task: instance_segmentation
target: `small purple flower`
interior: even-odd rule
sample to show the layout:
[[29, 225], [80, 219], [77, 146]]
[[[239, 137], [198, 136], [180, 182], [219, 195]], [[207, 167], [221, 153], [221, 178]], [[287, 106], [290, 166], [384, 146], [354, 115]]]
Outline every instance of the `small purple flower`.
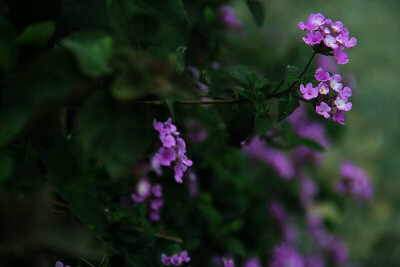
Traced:
[[343, 86], [341, 82], [342, 80], [342, 79], [341, 75], [337, 74], [333, 75], [330, 79], [330, 85], [331, 87], [334, 91], [339, 92], [339, 90], [341, 90]]
[[334, 50], [334, 56], [335, 58], [338, 62], [338, 64], [347, 64], [349, 62], [348, 55], [345, 51], [344, 53], [345, 48], [343, 46], [339, 46], [338, 48]]
[[55, 267], [71, 267], [68, 265], [63, 266], [65, 265], [61, 262], [59, 261], [58, 261], [55, 263]]
[[191, 258], [189, 256], [187, 251], [185, 250], [186, 251], [182, 251], [180, 254], [181, 259], [182, 257], [182, 261], [187, 263], [191, 261]]
[[343, 98], [339, 96], [338, 96], [335, 101], [335, 104], [338, 110], [345, 111], [350, 111], [352, 107], [352, 103], [348, 102], [347, 98]]
[[230, 259], [222, 258], [222, 259], [224, 266], [225, 267], [234, 267], [235, 265], [232, 259]]
[[353, 163], [349, 162], [344, 162], [341, 166], [340, 171], [341, 175], [341, 179], [336, 185], [336, 190], [340, 193], [350, 193], [354, 197], [359, 200], [363, 200], [370, 199], [373, 195], [373, 188], [372, 183], [368, 174], [361, 168]]
[[303, 41], [307, 44], [312, 46], [321, 43], [321, 42], [324, 38], [322, 33], [321, 32], [317, 32], [313, 33], [312, 32], [308, 32], [306, 35], [306, 37], [303, 37]]
[[316, 107], [316, 112], [321, 115], [322, 115], [326, 118], [330, 118], [331, 116], [331, 114], [329, 112], [331, 111], [331, 107], [326, 103], [325, 102], [321, 102], [321, 104], [317, 106]]
[[317, 88], [320, 94], [323, 95], [327, 95], [329, 92], [329, 88], [327, 84], [322, 82], [321, 82]]
[[136, 202], [141, 202], [150, 197], [151, 191], [151, 184], [149, 179], [148, 178], [144, 178], [140, 180], [139, 180], [136, 186], [136, 193], [135, 193], [131, 195], [132, 199]]
[[341, 31], [343, 27], [343, 23], [339, 21], [331, 23], [331, 27], [334, 32], [339, 32], [337, 33], [341, 32]]
[[338, 45], [336, 43], [336, 38], [331, 35], [327, 35], [324, 39], [324, 41], [325, 45], [333, 49], [339, 48], [338, 47]]
[[300, 85], [300, 90], [303, 95], [303, 97], [307, 100], [309, 100], [317, 97], [318, 95], [318, 88], [314, 88], [312, 84], [313, 83], [308, 83], [305, 88], [303, 84]]
[[329, 81], [330, 77], [330, 76], [329, 72], [327, 72], [321, 67], [320, 67], [316, 70], [316, 74], [313, 76], [315, 77], [317, 81], [322, 82]]
[[166, 254], [161, 254], [161, 261], [163, 264], [164, 265], [169, 265], [171, 264], [171, 260], [170, 257], [166, 256]]
[[271, 267], [305, 267], [303, 259], [296, 249], [290, 245], [286, 244], [284, 244], [275, 248], [273, 253], [272, 260], [270, 264]]
[[163, 205], [164, 203], [163, 199], [159, 198], [151, 200], [150, 205], [151, 209], [155, 211], [159, 211]]
[[213, 61], [212, 64], [212, 68], [215, 69], [219, 69], [220, 67], [220, 63], [216, 61]]
[[[335, 73], [339, 72], [338, 71], [338, 68], [333, 58], [331, 57], [320, 54], [317, 57], [317, 65], [321, 67], [324, 71]], [[319, 81], [318, 78], [317, 80]]]
[[162, 197], [162, 186], [158, 184], [156, 186], [155, 184], [152, 188], [152, 192], [155, 197], [160, 198]]
[[171, 264], [177, 266], [181, 265], [183, 260], [182, 259], [181, 257], [176, 254], [173, 254], [171, 257]]
[[317, 194], [318, 190], [318, 186], [307, 176], [302, 175], [300, 182], [300, 198], [301, 202], [304, 207], [310, 207], [312, 204], [315, 195]]
[[343, 89], [339, 89], [338, 93], [341, 98], [348, 98], [352, 96], [352, 90], [348, 87], [344, 87]]
[[338, 123], [343, 125], [345, 124], [345, 120], [346, 116], [345, 115], [342, 111], [338, 110], [337, 109], [333, 116], [333, 120]]

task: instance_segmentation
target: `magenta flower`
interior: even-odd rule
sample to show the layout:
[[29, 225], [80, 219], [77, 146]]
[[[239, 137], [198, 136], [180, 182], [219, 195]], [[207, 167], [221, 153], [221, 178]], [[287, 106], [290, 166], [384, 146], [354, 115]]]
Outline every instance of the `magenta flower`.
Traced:
[[181, 259], [182, 257], [182, 261], [187, 263], [191, 261], [191, 258], [189, 256], [187, 251], [185, 250], [186, 251], [182, 251], [180, 254]]
[[363, 200], [370, 199], [373, 194], [373, 188], [372, 183], [368, 174], [361, 168], [353, 163], [349, 162], [344, 162], [341, 166], [340, 170], [341, 176], [340, 181], [336, 183], [336, 188], [337, 192], [342, 193], [349, 193], [358, 200]]
[[309, 100], [317, 97], [318, 95], [318, 88], [314, 88], [312, 84], [313, 83], [308, 83], [305, 88], [303, 84], [300, 85], [300, 90], [303, 95], [303, 97], [307, 100]]
[[339, 123], [340, 124], [344, 125], [345, 124], [345, 120], [346, 116], [345, 115], [342, 111], [338, 110], [337, 109], [333, 116], [333, 120]]
[[[173, 168], [175, 173], [175, 179], [178, 183], [182, 183], [182, 179], [183, 175], [187, 168], [193, 165], [193, 162], [187, 158], [186, 153], [186, 144], [184, 140], [178, 136], [181, 134], [177, 131], [177, 127], [172, 124], [172, 120], [170, 117], [165, 123], [159, 122], [158, 123], [155, 119], [153, 124], [155, 129], [159, 132], [159, 137], [163, 145], [155, 155], [151, 159], [151, 164], [153, 168], [158, 175], [162, 174], [161, 166], [169, 166]], [[169, 140], [173, 137], [173, 141]]]
[[339, 96], [338, 96], [335, 101], [335, 104], [338, 110], [345, 111], [350, 111], [352, 107], [352, 103], [348, 102], [348, 100], [347, 98], [343, 98]]
[[320, 67], [316, 70], [316, 74], [313, 76], [315, 77], [317, 81], [322, 82], [329, 81], [330, 77], [330, 76], [329, 72], [325, 72], [325, 70], [321, 67]]
[[183, 263], [185, 262], [186, 263], [190, 262], [191, 258], [189, 256], [187, 251], [183, 251], [179, 254], [181, 255], [175, 254], [174, 254], [170, 257], [169, 257], [165, 254], [161, 254], [161, 261], [163, 265], [170, 265], [179, 266]]
[[344, 87], [343, 89], [339, 89], [338, 93], [341, 98], [348, 98], [352, 96], [352, 90], [348, 87]]
[[151, 184], [149, 179], [148, 178], [144, 178], [140, 180], [139, 180], [136, 186], [136, 193], [132, 194], [131, 197], [135, 202], [141, 202], [150, 197], [151, 193]]
[[312, 32], [308, 32], [306, 35], [306, 37], [303, 37], [303, 41], [307, 44], [312, 46], [321, 43], [321, 42], [324, 38], [322, 33], [321, 32], [317, 32], [313, 33]]
[[58, 261], [55, 263], [55, 267], [71, 267], [68, 265], [63, 266], [65, 265], [61, 262], [59, 261]]
[[292, 246], [287, 244], [284, 244], [279, 246], [274, 249], [271, 264], [270, 262], [270, 267], [305, 267], [303, 259], [296, 249]]
[[349, 62], [348, 55], [345, 51], [344, 53], [344, 48], [343, 46], [339, 46], [338, 48], [334, 50], [334, 56], [336, 60], [337, 60], [339, 64], [347, 64]]
[[161, 185], [156, 185], [152, 187], [152, 192], [155, 197], [160, 198], [162, 197], [162, 189]]
[[331, 111], [331, 107], [326, 103], [325, 102], [321, 102], [321, 104], [317, 106], [316, 107], [316, 112], [321, 115], [322, 115], [326, 118], [330, 118], [331, 116], [329, 112]]
[[260, 259], [258, 257], [254, 257], [248, 260], [244, 263], [244, 267], [262, 267], [262, 265]]
[[316, 14], [312, 13], [309, 18], [306, 22], [299, 22], [298, 25], [300, 29], [307, 32], [305, 37], [303, 37], [303, 41], [308, 45], [313, 46], [314, 50], [323, 54], [331, 56], [333, 51], [333, 55], [339, 64], [344, 64], [348, 63], [348, 56], [346, 52], [344, 52], [345, 48], [349, 48], [354, 47], [357, 43], [357, 39], [353, 37], [350, 37], [348, 29], [344, 28], [342, 22], [338, 21], [332, 23], [332, 20], [326, 18], [320, 13]]
[[171, 259], [167, 256], [165, 255], [167, 254], [161, 254], [161, 261], [163, 265], [170, 265], [171, 263]]
[[341, 75], [337, 74], [333, 75], [330, 79], [330, 86], [334, 91], [339, 92], [339, 90], [341, 90], [343, 86], [341, 82], [342, 80], [342, 79]]
[[325, 95], [329, 93], [329, 88], [327, 84], [322, 82], [321, 82], [317, 88], [319, 92], [321, 95]]

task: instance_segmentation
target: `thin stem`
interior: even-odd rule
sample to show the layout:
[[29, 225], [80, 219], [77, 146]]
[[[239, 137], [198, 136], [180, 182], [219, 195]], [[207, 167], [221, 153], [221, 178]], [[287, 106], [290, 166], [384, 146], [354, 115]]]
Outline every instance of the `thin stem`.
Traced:
[[[297, 82], [298, 81], [294, 81], [289, 87], [289, 88], [284, 91], [277, 93], [271, 95], [270, 98], [276, 98], [281, 96], [287, 93], [291, 90], [293, 89]], [[315, 50], [314, 52], [309, 60], [307, 64], [300, 75], [299, 75], [298, 79], [300, 80], [304, 75], [311, 64], [313, 60], [317, 53]]]
[[[159, 233], [157, 233], [153, 235], [155, 236], [155, 237], [166, 240], [171, 241], [182, 244], [183, 242], [183, 240], [182, 239], [178, 237], [174, 237], [166, 235]], [[134, 227], [133, 229], [136, 231], [141, 232], [143, 233], [144, 231], [145, 230], [139, 227]]]
[[271, 93], [271, 95], [273, 95], [278, 92], [280, 88], [281, 88], [283, 84], [285, 79], [288, 72], [288, 68], [289, 70], [288, 66], [285, 71], [284, 75], [280, 83]]
[[96, 266], [84, 258], [78, 255], [79, 258], [89, 266], [92, 267], [96, 267]]
[[[240, 99], [236, 100], [183, 100], [174, 102], [174, 104], [229, 104], [244, 103], [248, 102], [245, 100]], [[149, 104], [153, 104], [158, 105], [166, 103], [164, 102], [166, 101], [156, 100], [146, 100], [142, 101], [138, 101], [138, 103]]]

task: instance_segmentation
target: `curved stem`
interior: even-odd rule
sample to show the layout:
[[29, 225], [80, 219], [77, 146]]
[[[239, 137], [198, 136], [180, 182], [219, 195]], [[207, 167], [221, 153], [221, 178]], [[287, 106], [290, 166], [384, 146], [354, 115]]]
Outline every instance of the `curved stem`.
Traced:
[[[271, 95], [270, 98], [276, 98], [281, 96], [287, 93], [291, 90], [292, 90], [295, 85], [296, 85], [297, 81], [294, 81], [289, 87], [289, 88], [281, 92], [277, 93]], [[315, 50], [314, 52], [309, 60], [307, 64], [300, 75], [299, 75], [298, 79], [300, 80], [304, 75], [311, 64], [313, 60], [317, 53]]]

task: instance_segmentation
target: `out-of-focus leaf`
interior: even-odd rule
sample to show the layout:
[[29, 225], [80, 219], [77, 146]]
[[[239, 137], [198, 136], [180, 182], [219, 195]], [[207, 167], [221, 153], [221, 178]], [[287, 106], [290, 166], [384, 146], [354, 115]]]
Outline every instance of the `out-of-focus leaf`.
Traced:
[[257, 24], [261, 27], [263, 24], [265, 16], [265, 7], [263, 3], [261, 1], [257, 0], [246, 0], [247, 4]]
[[172, 52], [176, 51], [178, 47], [186, 46], [189, 35], [189, 27], [184, 6], [181, 0], [160, 1], [158, 0], [128, 0], [124, 1], [111, 1], [111, 10], [113, 18], [114, 26], [124, 37], [129, 39], [131, 43], [139, 48], [145, 48], [156, 56], [163, 57]]
[[224, 245], [227, 251], [231, 251], [231, 252], [243, 257], [246, 255], [246, 250], [243, 244], [239, 239], [234, 237], [231, 237], [224, 240]]
[[172, 119], [175, 120], [175, 116], [174, 105], [173, 105], [174, 103], [174, 99], [172, 98], [166, 98], [165, 101], [170, 112]]
[[300, 105], [299, 99], [296, 91], [292, 90], [291, 91], [283, 96], [279, 99], [278, 108], [278, 116], [277, 121], [279, 122], [283, 120], [292, 114]]
[[25, 44], [37, 46], [41, 47], [45, 45], [53, 35], [55, 31], [56, 25], [54, 21], [42, 21], [44, 22], [39, 22], [31, 25], [29, 26], [19, 35], [17, 40], [19, 44]]
[[0, 21], [0, 70], [6, 71], [10, 70], [15, 63], [16, 58], [17, 54], [16, 35], [16, 34], [12, 26], [7, 23], [3, 21]]
[[80, 67], [84, 73], [88, 75], [93, 77], [97, 77], [111, 73], [111, 68], [109, 64], [109, 61], [112, 54], [113, 42], [110, 36], [105, 35], [100, 33], [88, 32], [83, 32], [81, 33], [75, 34], [67, 38], [62, 41], [62, 45], [68, 49], [74, 55], [78, 62]]

